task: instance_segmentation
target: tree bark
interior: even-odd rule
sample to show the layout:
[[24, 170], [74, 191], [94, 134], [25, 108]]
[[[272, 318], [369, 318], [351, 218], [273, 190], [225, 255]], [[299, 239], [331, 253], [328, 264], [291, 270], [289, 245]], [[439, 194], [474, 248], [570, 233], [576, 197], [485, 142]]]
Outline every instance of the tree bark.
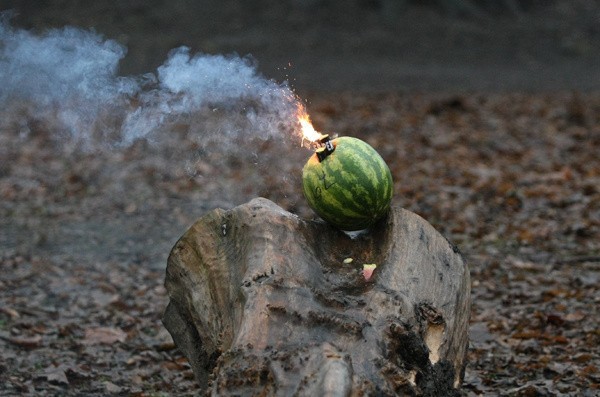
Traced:
[[[470, 309], [470, 285], [468, 268], [458, 250], [421, 217], [396, 207], [367, 233], [353, 238], [321, 221], [307, 221], [285, 211], [268, 200], [259, 198], [228, 211], [217, 209], [201, 218], [177, 242], [169, 257], [165, 283], [170, 299], [163, 321], [177, 345], [188, 358], [200, 385], [211, 395], [325, 396], [395, 395], [399, 394], [436, 395], [457, 395], [463, 377], [468, 340], [468, 324]], [[376, 269], [369, 280], [363, 273], [363, 264], [376, 264]]]

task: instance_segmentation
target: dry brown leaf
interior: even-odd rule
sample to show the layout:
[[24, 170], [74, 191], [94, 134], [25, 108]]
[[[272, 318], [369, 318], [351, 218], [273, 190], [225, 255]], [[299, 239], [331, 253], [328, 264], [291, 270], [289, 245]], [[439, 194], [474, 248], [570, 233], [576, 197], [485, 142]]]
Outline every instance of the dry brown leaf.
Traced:
[[42, 338], [39, 334], [31, 337], [12, 337], [8, 338], [8, 341], [12, 343], [21, 347], [28, 348], [36, 348], [40, 346], [41, 346]]
[[586, 314], [585, 313], [581, 311], [576, 311], [578, 312], [570, 313], [564, 316], [564, 320], [568, 322], [577, 322], [583, 320], [586, 316]]
[[9, 307], [3, 307], [0, 307], [0, 312], [7, 314], [12, 320], [20, 318], [20, 317], [19, 313], [15, 310]]
[[94, 328], [89, 328], [85, 330], [85, 337], [83, 343], [88, 345], [107, 344], [112, 344], [116, 342], [125, 342], [127, 335], [124, 331], [118, 328], [108, 327], [98, 327]]
[[64, 369], [59, 367], [54, 367], [56, 368], [51, 368], [47, 369], [42, 377], [52, 384], [63, 385], [68, 385], [69, 382], [65, 373]]
[[109, 381], [105, 381], [104, 384], [106, 391], [111, 394], [118, 394], [122, 392], [123, 390], [123, 388]]

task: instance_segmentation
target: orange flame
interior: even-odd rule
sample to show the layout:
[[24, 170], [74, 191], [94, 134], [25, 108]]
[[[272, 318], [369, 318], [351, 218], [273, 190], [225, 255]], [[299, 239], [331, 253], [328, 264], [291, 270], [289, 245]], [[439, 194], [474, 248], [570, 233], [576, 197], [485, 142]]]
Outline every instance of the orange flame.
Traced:
[[315, 130], [310, 120], [310, 118], [303, 107], [300, 107], [298, 111], [298, 120], [300, 124], [301, 128], [301, 132], [304, 140], [311, 142], [315, 142], [322, 137], [322, 134]]

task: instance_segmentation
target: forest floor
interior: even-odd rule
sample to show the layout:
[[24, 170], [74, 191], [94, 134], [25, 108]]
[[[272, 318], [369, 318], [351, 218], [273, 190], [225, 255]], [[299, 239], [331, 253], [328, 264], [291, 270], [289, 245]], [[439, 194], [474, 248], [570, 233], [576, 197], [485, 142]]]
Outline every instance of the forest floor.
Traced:
[[[445, 68], [445, 62], [433, 63], [419, 72], [418, 59], [404, 75], [385, 67], [391, 62], [384, 54], [355, 70], [342, 71], [328, 84], [325, 65], [318, 66], [316, 83], [303, 85], [311, 71], [300, 62], [297, 84], [318, 130], [362, 138], [376, 148], [390, 166], [395, 182], [394, 204], [421, 215], [460, 248], [471, 269], [473, 303], [468, 360], [463, 389], [465, 395], [594, 396], [600, 392], [600, 96], [597, 60], [588, 48], [598, 40], [598, 32], [574, 33], [558, 49], [543, 56], [559, 62], [544, 70], [539, 56], [523, 60], [530, 47], [523, 47], [519, 61], [536, 66], [526, 72], [494, 61], [503, 57], [502, 48], [486, 61], [487, 68]], [[300, 173], [309, 152], [291, 139], [226, 143], [212, 153], [200, 152], [194, 131], [181, 129], [155, 143], [140, 141], [128, 147], [82, 151], [56, 136], [49, 125], [31, 119], [24, 134], [22, 126], [4, 122], [0, 137], [0, 395], [123, 395], [138, 396], [193, 395], [199, 393], [190, 368], [162, 325], [161, 317], [168, 300], [163, 284], [167, 254], [176, 241], [197, 218], [214, 208], [230, 208], [260, 195], [303, 217], [314, 217], [302, 198]], [[364, 71], [376, 63], [390, 80], [376, 80], [371, 91]], [[472, 35], [455, 34], [461, 49], [464, 37], [482, 37], [487, 31], [481, 28]], [[255, 56], [260, 60], [262, 40], [256, 40]], [[504, 85], [496, 70], [503, 70], [509, 84]], [[237, 46], [229, 40], [216, 50]], [[266, 54], [267, 66], [279, 62]], [[344, 54], [353, 52], [351, 39]], [[454, 77], [437, 72], [448, 70]]]
[[[490, 395], [500, 391], [514, 395], [594, 395], [600, 386], [600, 331], [598, 326], [600, 295], [600, 95], [499, 95], [443, 96], [386, 94], [314, 98], [312, 108], [315, 122], [321, 129], [364, 139], [378, 149], [391, 168], [395, 182], [395, 204], [420, 214], [461, 249], [471, 268], [473, 305], [469, 357], [464, 389], [470, 395]], [[189, 367], [159, 321], [168, 300], [163, 285], [166, 256], [178, 237], [202, 214], [214, 207], [230, 208], [255, 196], [264, 196], [305, 217], [312, 217], [302, 198], [299, 175], [308, 152], [296, 145], [284, 157], [276, 144], [260, 148], [260, 159], [229, 157], [215, 165], [196, 158], [194, 176], [182, 171], [181, 156], [194, 152], [193, 140], [177, 139], [177, 150], [140, 144], [125, 150], [89, 154], [65, 153], [41, 130], [21, 142], [13, 135], [3, 143], [5, 159], [0, 180], [2, 247], [0, 282], [0, 377], [4, 386], [0, 394], [102, 394], [123, 392], [132, 395], [192, 394], [196, 390]]]

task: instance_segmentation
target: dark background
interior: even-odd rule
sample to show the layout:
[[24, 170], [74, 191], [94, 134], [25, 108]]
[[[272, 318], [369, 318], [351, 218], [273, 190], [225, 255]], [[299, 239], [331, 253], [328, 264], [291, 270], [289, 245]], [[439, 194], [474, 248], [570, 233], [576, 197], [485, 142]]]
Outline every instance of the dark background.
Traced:
[[3, 2], [2, 8], [14, 10], [13, 25], [39, 31], [71, 25], [94, 30], [127, 46], [130, 51], [122, 63], [122, 74], [136, 74], [154, 71], [165, 59], [171, 49], [184, 45], [197, 52], [249, 55], [253, 57], [266, 77], [289, 81], [301, 94], [307, 90], [349, 90], [358, 91], [421, 90], [451, 91], [486, 90], [597, 90], [600, 86], [600, 8], [599, 1], [581, 0], [513, 0], [491, 1], [451, 0], [410, 1], [392, 0], [298, 0], [220, 1], [164, 0], [100, 1], [88, 2], [73, 0], [52, 1], [10, 0]]

